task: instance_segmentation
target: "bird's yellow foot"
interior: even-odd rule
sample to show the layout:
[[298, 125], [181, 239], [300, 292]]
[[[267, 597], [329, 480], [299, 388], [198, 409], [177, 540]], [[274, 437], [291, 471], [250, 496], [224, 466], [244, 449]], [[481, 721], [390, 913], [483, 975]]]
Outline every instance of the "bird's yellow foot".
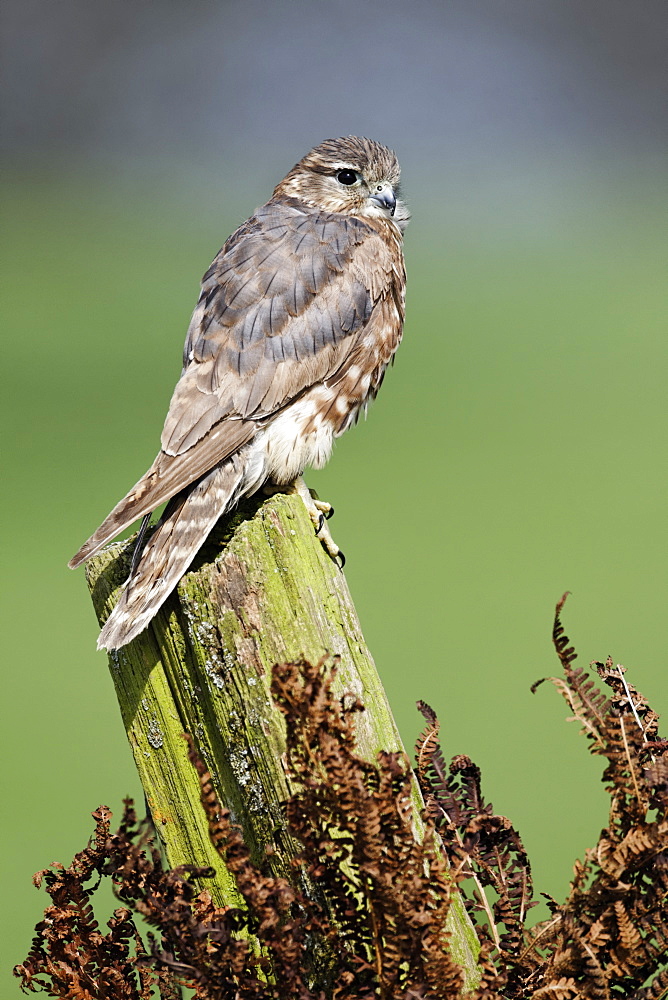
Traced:
[[314, 526], [316, 535], [331, 558], [338, 563], [341, 569], [345, 564], [345, 556], [333, 539], [326, 522], [333, 514], [334, 510], [332, 505], [319, 499], [314, 491], [309, 490], [302, 478], [298, 477], [290, 486], [288, 490], [299, 494], [302, 498]]

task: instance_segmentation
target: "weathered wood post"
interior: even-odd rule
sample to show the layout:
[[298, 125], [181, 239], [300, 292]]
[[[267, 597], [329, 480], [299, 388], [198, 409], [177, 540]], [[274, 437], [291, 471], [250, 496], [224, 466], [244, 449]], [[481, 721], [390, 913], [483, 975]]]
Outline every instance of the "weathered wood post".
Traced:
[[[373, 661], [365, 643], [343, 573], [322, 550], [300, 497], [279, 494], [263, 502], [255, 498], [220, 524], [169, 601], [142, 635], [118, 652], [110, 654], [110, 665], [126, 730], [151, 813], [170, 865], [212, 865], [218, 876], [206, 885], [217, 903], [240, 904], [233, 881], [209, 841], [197, 777], [189, 761], [182, 734], [189, 731], [212, 774], [218, 795], [240, 825], [255, 861], [292, 880], [297, 876], [288, 861], [297, 851], [285, 824], [282, 805], [293, 789], [283, 767], [284, 719], [270, 698], [271, 668], [275, 663], [302, 658], [315, 662], [325, 653], [340, 655], [337, 688], [357, 694], [367, 707], [358, 722], [358, 751], [372, 761], [379, 751], [404, 749]], [[132, 543], [117, 543], [89, 562], [86, 575], [100, 622], [106, 620], [128, 571]], [[458, 896], [450, 911], [452, 955], [471, 975], [475, 967], [476, 937]], [[416, 785], [414, 823], [419, 835], [422, 801]]]

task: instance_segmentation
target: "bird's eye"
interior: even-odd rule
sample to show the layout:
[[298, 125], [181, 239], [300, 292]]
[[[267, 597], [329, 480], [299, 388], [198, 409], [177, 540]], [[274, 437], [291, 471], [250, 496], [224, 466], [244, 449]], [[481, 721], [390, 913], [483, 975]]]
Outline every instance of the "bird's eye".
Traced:
[[355, 184], [358, 178], [356, 172], [350, 169], [342, 169], [337, 174], [337, 180], [342, 184], [349, 186]]

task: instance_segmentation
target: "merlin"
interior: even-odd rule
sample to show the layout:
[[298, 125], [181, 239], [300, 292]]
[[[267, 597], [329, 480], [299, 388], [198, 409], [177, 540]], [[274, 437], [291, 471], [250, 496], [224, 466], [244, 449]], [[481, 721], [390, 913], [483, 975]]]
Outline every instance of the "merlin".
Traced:
[[[184, 574], [218, 519], [245, 497], [272, 486], [295, 490], [302, 496], [319, 537], [333, 559], [340, 553], [324, 523], [325, 505], [312, 498], [301, 477], [306, 466], [320, 468], [329, 460], [335, 438], [346, 432], [377, 393], [402, 336], [405, 294], [402, 234], [410, 215], [398, 197], [400, 169], [394, 152], [364, 137], [351, 136], [321, 142], [297, 163], [275, 189], [270, 200], [234, 232], [206, 272], [186, 338], [181, 376], [176, 386], [162, 432], [161, 449], [153, 464], [69, 562], [74, 569], [135, 521], [144, 518], [130, 573], [118, 602], [99, 636], [98, 648], [119, 649], [143, 631]], [[145, 531], [153, 511], [167, 500], [166, 508], [144, 544]]]

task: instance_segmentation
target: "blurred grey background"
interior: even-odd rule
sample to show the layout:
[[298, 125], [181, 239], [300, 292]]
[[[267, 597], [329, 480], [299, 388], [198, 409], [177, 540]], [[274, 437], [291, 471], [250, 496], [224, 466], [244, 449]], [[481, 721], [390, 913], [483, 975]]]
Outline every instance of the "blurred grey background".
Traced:
[[222, 2], [211, 0], [113, 0], [7, 0], [3, 6], [5, 122], [1, 142], [10, 161], [41, 171], [91, 162], [106, 170], [130, 174], [142, 167], [157, 177], [184, 169], [201, 171], [227, 185], [274, 183], [278, 163], [289, 164], [322, 137], [370, 131], [399, 148], [413, 198], [426, 199], [434, 211], [444, 202], [446, 190], [424, 192], [422, 185], [458, 175], [464, 193], [481, 181], [501, 183], [512, 201], [523, 201], [523, 189], [538, 163], [566, 176], [593, 158], [613, 170], [628, 156], [651, 161], [666, 149], [666, 4], [659, 0], [415, 0], [411, 3], [291, 0]]
[[153, 459], [201, 275], [224, 240], [310, 147], [326, 137], [358, 132], [396, 149], [413, 220], [407, 232], [408, 310], [405, 341], [367, 422], [345, 436], [326, 469], [307, 478], [337, 509], [332, 531], [348, 557], [346, 576], [407, 745], [422, 726], [414, 701], [426, 698], [442, 716], [445, 754], [468, 753], [482, 766], [485, 794], [519, 826], [533, 860], [537, 889], [563, 897], [572, 866], [608, 819], [599, 761], [590, 759], [557, 693], [528, 686], [557, 667], [549, 642], [554, 603], [570, 588], [564, 621], [584, 663], [610, 654], [665, 715], [666, 465], [666, 44], [668, 8], [664, 0], [436, 0], [351, 2], [156, 0], [5, 0], [2, 8], [4, 319], [3, 411], [5, 483], [4, 720], [3, 829], [8, 925], [1, 935], [7, 995], [19, 995], [8, 970], [23, 957], [47, 897], [30, 886], [31, 873], [82, 848], [92, 828], [89, 813], [102, 801], [119, 813], [122, 795], [141, 797], [103, 656], [94, 652], [97, 630], [82, 574], [66, 571], [67, 559]]

